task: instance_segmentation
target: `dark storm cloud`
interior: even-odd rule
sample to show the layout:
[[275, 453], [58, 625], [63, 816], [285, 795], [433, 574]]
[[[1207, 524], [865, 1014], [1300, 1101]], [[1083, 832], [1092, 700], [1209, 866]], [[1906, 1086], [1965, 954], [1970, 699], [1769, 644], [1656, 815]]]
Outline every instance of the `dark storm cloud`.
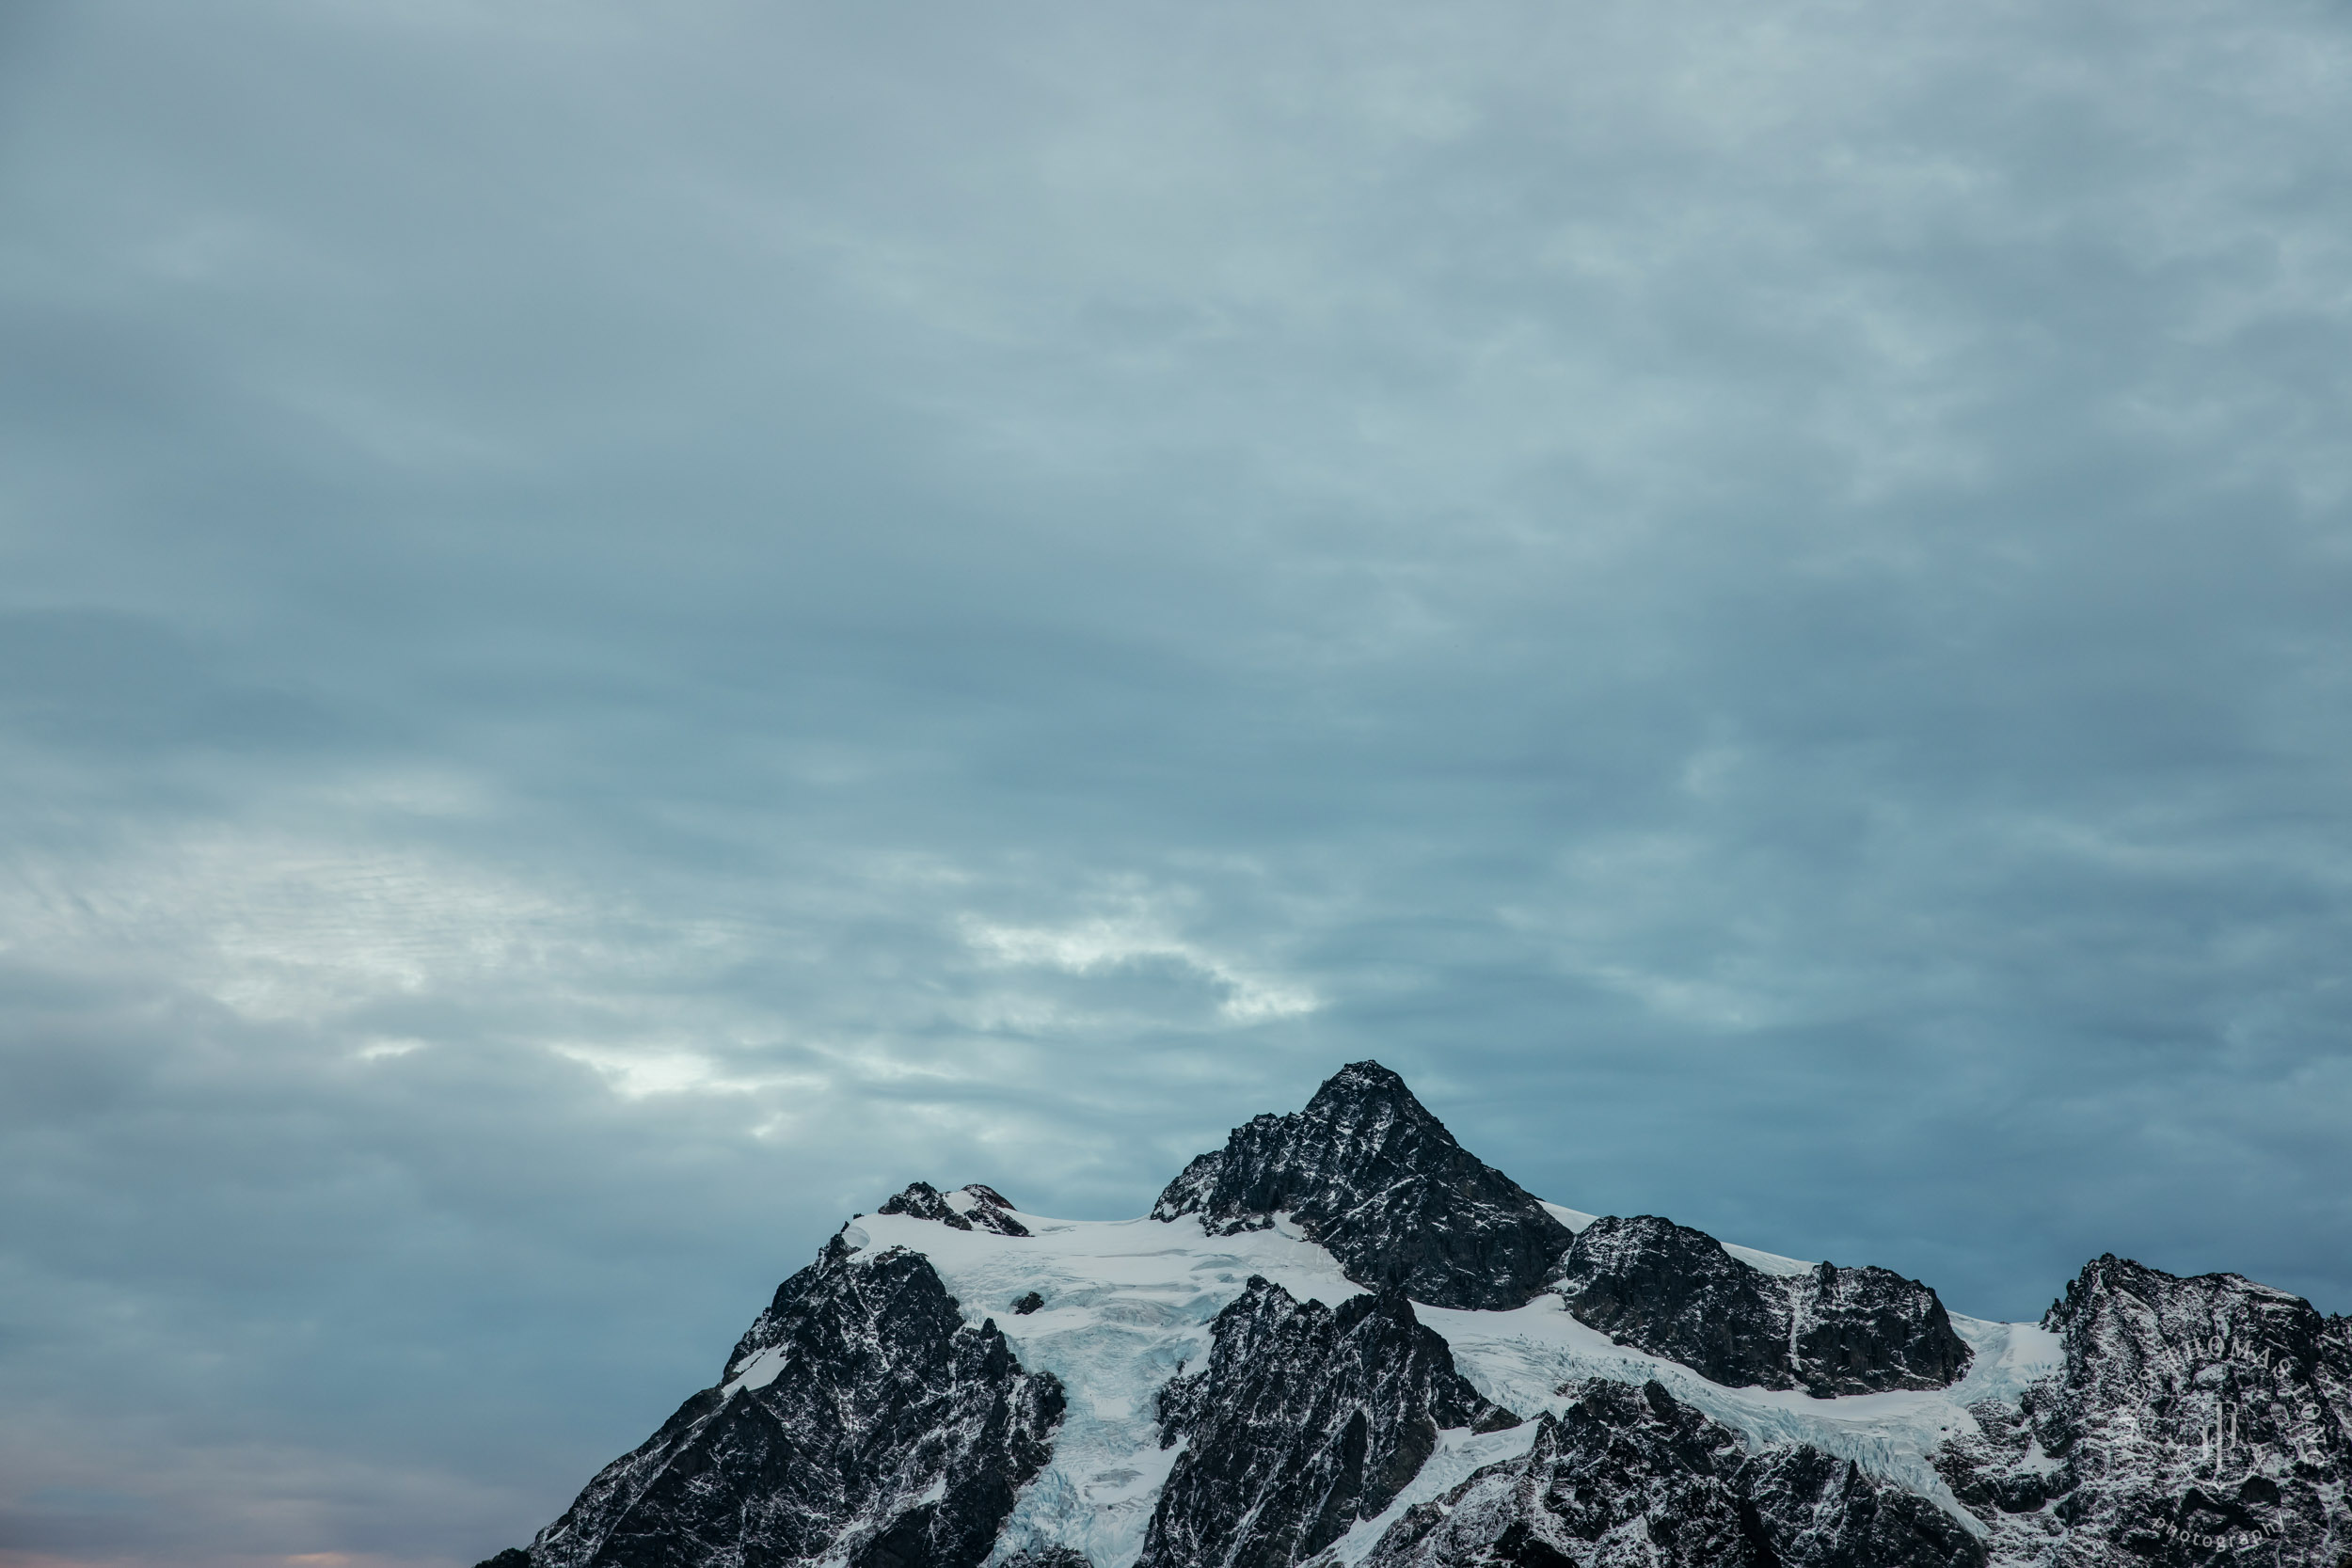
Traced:
[[0, 725], [1, 1183], [0, 1549], [27, 1560], [464, 1562], [524, 1536], [707, 1376], [768, 1290], [844, 1217], [914, 1178], [993, 1180], [1043, 1212], [1132, 1214], [1188, 1154], [1362, 1054], [1398, 1066], [1477, 1150], [1562, 1202], [1670, 1215], [1775, 1251], [1900, 1266], [1977, 1314], [2031, 1316], [2091, 1253], [2249, 1273], [2345, 1308], [2349, 693], [2347, 35], [2328, 8], [1783, 6], [957, 11], [246, 4], [19, 8], [0, 27]]

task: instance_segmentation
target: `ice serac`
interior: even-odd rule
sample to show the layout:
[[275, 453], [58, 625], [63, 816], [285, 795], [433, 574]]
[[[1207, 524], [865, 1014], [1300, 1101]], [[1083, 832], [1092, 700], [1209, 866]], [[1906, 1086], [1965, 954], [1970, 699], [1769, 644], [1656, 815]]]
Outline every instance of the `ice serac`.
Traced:
[[1639, 1386], [1596, 1379], [1571, 1390], [1572, 1402], [1556, 1416], [1547, 1413], [1526, 1455], [1483, 1468], [1441, 1498], [1407, 1509], [1365, 1559], [1365, 1568], [1982, 1568], [1985, 1550], [1965, 1528], [1925, 1500], [1874, 1482], [1853, 1465], [1804, 1446], [1750, 1456], [1738, 1433], [1677, 1401], [1657, 1382]]
[[1205, 1368], [1172, 1382], [1158, 1396], [1163, 1445], [1184, 1444], [1158, 1500], [1138, 1568], [1288, 1568], [1335, 1542], [1359, 1520], [1378, 1516], [1419, 1471], [1437, 1445], [1440, 1429], [1502, 1430], [1518, 1419], [1482, 1397], [1457, 1371], [1446, 1341], [1417, 1320], [1410, 1302], [1396, 1289], [1351, 1297], [1334, 1309], [1254, 1276], [1212, 1324], [1213, 1347]]
[[2108, 1254], [2088, 1265], [2043, 1321], [2064, 1339], [2063, 1370], [2010, 1405], [1978, 1408], [1979, 1433], [1949, 1443], [1937, 1462], [1957, 1497], [1992, 1528], [2002, 1559], [2060, 1567], [2127, 1562], [2145, 1568], [2217, 1563], [2337, 1565], [2352, 1556], [2352, 1321], [2323, 1317], [2304, 1300], [2229, 1273], [2180, 1278]]
[[836, 1236], [815, 1263], [787, 1279], [730, 1356], [722, 1383], [691, 1397], [644, 1446], [609, 1465], [528, 1549], [530, 1568], [670, 1568], [831, 1560], [853, 1568], [974, 1568], [988, 1557], [1019, 1487], [1044, 1465], [1064, 1404], [1063, 1388], [1051, 1374], [1025, 1372], [993, 1322], [968, 1326], [930, 1261], [900, 1248], [867, 1257]]
[[1518, 1307], [1535, 1295], [1573, 1235], [1529, 1193], [1465, 1149], [1392, 1071], [1367, 1060], [1348, 1065], [1323, 1085], [1301, 1113], [1262, 1116], [1232, 1131], [1223, 1150], [1198, 1157], [1163, 1191], [1152, 1214], [1168, 1222], [1190, 1213], [1229, 1233], [1286, 1212], [1360, 1285], [1399, 1288], [1415, 1300], [1459, 1309]]
[[1825, 1262], [1802, 1275], [1772, 1276], [1734, 1258], [1712, 1236], [1656, 1216], [1600, 1217], [1580, 1233], [1547, 1281], [1579, 1320], [1646, 1353], [1677, 1361], [1724, 1386], [1803, 1389], [1816, 1397], [1947, 1386], [1963, 1372], [1971, 1354], [1934, 1291], [1882, 1267], [1841, 1268]]

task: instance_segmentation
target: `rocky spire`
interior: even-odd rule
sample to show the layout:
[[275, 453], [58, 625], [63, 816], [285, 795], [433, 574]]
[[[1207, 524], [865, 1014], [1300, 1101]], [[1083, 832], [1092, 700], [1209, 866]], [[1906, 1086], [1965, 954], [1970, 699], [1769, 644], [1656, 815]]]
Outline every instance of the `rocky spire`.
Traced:
[[1393, 1072], [1371, 1060], [1347, 1065], [1323, 1085], [1301, 1113], [1262, 1116], [1232, 1131], [1224, 1149], [1197, 1158], [1161, 1195], [1152, 1216], [1166, 1222], [1195, 1213], [1211, 1228], [1232, 1231], [1263, 1226], [1275, 1213], [1288, 1213], [1361, 1285], [1399, 1288], [1415, 1300], [1449, 1307], [1492, 1309], [1520, 1306], [1535, 1294], [1573, 1234], [1523, 1188], [1465, 1149]]

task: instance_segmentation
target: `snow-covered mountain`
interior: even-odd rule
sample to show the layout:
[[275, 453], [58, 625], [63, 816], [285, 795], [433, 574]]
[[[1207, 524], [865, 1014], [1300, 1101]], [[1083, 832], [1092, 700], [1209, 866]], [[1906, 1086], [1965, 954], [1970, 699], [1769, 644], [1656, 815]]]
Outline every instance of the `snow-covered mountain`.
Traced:
[[2232, 1274], [2180, 1279], [2108, 1256], [2090, 1264], [2038, 1325], [1953, 1316], [1928, 1287], [1883, 1270], [1804, 1262], [1725, 1243], [1655, 1216], [1598, 1217], [1540, 1201], [1462, 1148], [1395, 1074], [1369, 1061], [1343, 1068], [1298, 1114], [1255, 1117], [1172, 1180], [1146, 1219], [1080, 1223], [1025, 1213], [991, 1188], [914, 1186], [844, 1228], [774, 1295], [721, 1370], [641, 1448], [605, 1468], [555, 1524], [483, 1568], [1942, 1568], [2352, 1564], [2352, 1322]]

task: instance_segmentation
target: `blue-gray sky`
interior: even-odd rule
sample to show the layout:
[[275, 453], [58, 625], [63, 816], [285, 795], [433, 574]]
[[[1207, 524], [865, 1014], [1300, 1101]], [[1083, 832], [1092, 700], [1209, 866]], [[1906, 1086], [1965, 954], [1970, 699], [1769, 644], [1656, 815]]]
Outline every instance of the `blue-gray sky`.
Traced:
[[1544, 1195], [1595, 1212], [1658, 1212], [1774, 1251], [1899, 1267], [1977, 1315], [2033, 1316], [2090, 1255], [2246, 1273], [2352, 1309], [2352, 13], [2340, 4], [2017, 3], [910, 6], [569, 0], [16, 0], [0, 34], [0, 1564], [450, 1565], [521, 1540], [712, 1373], [765, 1294], [842, 1219], [913, 1179], [993, 1181], [1033, 1211], [1132, 1215], [1188, 1155], [1367, 1054], [1403, 1070], [1470, 1147]]

